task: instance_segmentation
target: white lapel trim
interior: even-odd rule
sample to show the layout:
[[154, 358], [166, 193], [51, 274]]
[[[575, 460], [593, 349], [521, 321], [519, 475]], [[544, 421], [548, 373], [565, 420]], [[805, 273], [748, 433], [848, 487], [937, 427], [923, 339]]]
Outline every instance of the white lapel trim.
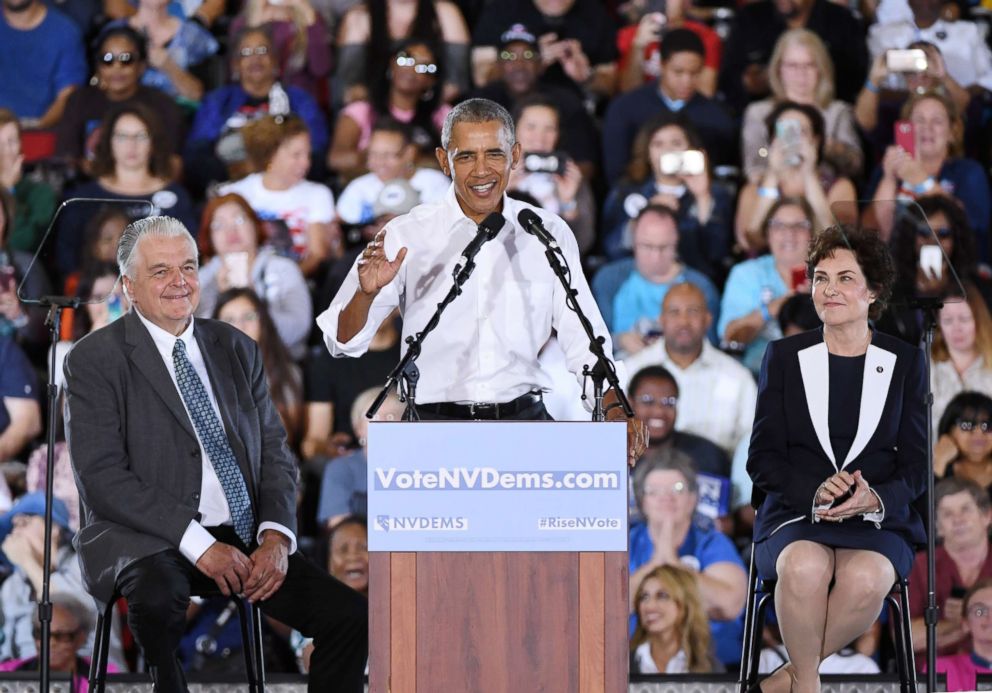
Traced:
[[878, 426], [886, 400], [892, 377], [896, 360], [896, 354], [870, 344], [866, 354], [857, 433], [841, 469], [855, 459], [865, 448]]
[[819, 442], [825, 454], [836, 469], [837, 465], [830, 440], [828, 424], [829, 384], [829, 362], [827, 346], [822, 341], [798, 352], [801, 374], [806, 397], [808, 411]]

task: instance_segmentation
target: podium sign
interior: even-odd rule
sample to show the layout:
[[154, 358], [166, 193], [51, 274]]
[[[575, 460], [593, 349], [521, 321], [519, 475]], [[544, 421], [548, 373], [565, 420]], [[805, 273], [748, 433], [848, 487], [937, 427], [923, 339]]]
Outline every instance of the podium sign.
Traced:
[[494, 421], [490, 422], [370, 422], [368, 437], [368, 494], [369, 550], [384, 552], [444, 552], [627, 551], [627, 494], [626, 427], [624, 423]]

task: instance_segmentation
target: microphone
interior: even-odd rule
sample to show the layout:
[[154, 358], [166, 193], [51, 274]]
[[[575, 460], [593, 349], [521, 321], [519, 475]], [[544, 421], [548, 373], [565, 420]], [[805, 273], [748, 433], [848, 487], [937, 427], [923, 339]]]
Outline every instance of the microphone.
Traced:
[[472, 262], [484, 244], [494, 238], [506, 223], [506, 219], [499, 212], [494, 212], [489, 215], [479, 224], [477, 233], [464, 250], [453, 272], [454, 275], [458, 275], [461, 270]]
[[518, 215], [518, 221], [526, 232], [536, 237], [546, 246], [553, 249], [558, 247], [557, 241], [544, 226], [540, 218], [535, 212], [527, 208], [523, 208]]

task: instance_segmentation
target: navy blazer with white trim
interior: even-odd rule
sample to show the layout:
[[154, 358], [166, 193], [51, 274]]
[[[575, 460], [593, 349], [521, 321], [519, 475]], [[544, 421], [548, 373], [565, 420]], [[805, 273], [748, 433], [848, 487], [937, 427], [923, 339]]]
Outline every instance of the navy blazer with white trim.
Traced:
[[759, 377], [757, 404], [746, 470], [754, 481], [753, 505], [757, 508], [753, 541], [762, 541], [784, 524], [799, 521], [811, 522], [814, 497], [821, 483], [839, 470], [859, 470], [883, 503], [884, 515], [881, 527], [901, 534], [911, 544], [925, 542], [924, 525], [911, 503], [925, 493], [927, 468], [924, 352], [895, 338], [875, 331], [866, 354], [857, 433], [845, 460], [835, 460], [829, 433], [829, 356], [821, 328], [769, 343]]

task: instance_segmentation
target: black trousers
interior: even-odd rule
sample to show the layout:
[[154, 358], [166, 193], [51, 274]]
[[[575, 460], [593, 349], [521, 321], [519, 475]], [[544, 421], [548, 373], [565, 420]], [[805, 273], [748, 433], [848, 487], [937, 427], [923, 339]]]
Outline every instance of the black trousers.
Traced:
[[[368, 607], [366, 598], [337, 580], [296, 552], [290, 556], [285, 581], [275, 594], [259, 605], [262, 612], [298, 630], [314, 640], [315, 649], [311, 661], [308, 690], [312, 692], [359, 693], [363, 690], [363, 675], [368, 652]], [[121, 571], [117, 585], [128, 604], [128, 623], [149, 664], [157, 693], [186, 693], [186, 685], [177, 657], [177, 650], [186, 624], [186, 610], [192, 593], [216, 590], [216, 584], [193, 565], [177, 550], [168, 550], [134, 562]], [[229, 526], [210, 529], [218, 539], [250, 555], [250, 551]]]

